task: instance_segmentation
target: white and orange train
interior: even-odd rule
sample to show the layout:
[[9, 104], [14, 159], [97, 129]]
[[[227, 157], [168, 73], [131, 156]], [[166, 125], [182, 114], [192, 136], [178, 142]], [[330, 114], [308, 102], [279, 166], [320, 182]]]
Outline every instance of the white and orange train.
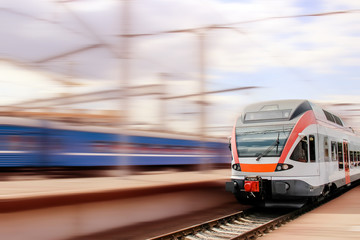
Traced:
[[231, 181], [226, 183], [226, 189], [234, 194], [239, 202], [246, 203], [293, 201], [304, 201], [324, 196], [341, 187], [346, 186], [360, 178], [360, 137], [350, 128], [345, 126], [342, 120], [337, 116], [323, 109], [319, 106], [307, 100], [282, 100], [254, 104], [246, 107], [242, 115], [238, 118], [233, 130], [230, 147], [232, 154], [232, 172]]

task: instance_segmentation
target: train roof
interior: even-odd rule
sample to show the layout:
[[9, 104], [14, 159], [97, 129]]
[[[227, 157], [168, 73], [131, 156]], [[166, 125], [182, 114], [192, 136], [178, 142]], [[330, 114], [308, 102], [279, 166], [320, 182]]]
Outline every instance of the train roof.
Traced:
[[126, 134], [132, 136], [146, 137], [165, 138], [173, 139], [186, 140], [214, 142], [226, 142], [226, 138], [221, 138], [211, 137], [201, 138], [197, 135], [185, 134], [187, 133], [166, 132], [151, 130], [137, 130], [131, 129], [124, 131], [120, 127], [108, 126], [100, 126], [85, 124], [75, 123], [71, 123], [56, 121], [43, 120], [27, 118], [16, 117], [12, 117], [0, 116], [0, 125], [30, 127], [46, 128], [69, 131], [74, 131], [93, 132], [113, 134]]
[[297, 100], [281, 100], [261, 102], [250, 105], [245, 108], [241, 117], [242, 123], [257, 123], [273, 121], [295, 121], [299, 117], [305, 112], [312, 109], [315, 115], [316, 119], [326, 122], [330, 122], [339, 126], [343, 127], [344, 124], [340, 117], [324, 109], [318, 105], [308, 100], [299, 99]]
[[306, 100], [276, 100], [274, 101], [270, 101], [260, 102], [249, 105], [245, 108], [244, 112], [249, 112], [268, 111], [274, 110], [289, 109], [294, 109], [303, 104], [310, 101]]

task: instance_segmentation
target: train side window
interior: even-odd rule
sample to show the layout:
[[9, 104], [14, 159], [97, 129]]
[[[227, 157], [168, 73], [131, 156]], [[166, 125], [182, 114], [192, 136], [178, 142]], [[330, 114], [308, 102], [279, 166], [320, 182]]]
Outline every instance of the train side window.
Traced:
[[354, 167], [356, 164], [356, 153], [357, 152], [353, 151], [352, 164]]
[[353, 162], [355, 167], [356, 165], [357, 167], [357, 153], [358, 152], [354, 151]]
[[357, 153], [355, 150], [353, 153], [353, 166], [356, 166], [357, 158]]
[[357, 152], [353, 151], [352, 164], [354, 166], [356, 166], [356, 153]]
[[5, 149], [5, 143], [6, 145], [5, 137], [0, 135], [0, 150]]
[[331, 142], [331, 157], [332, 161], [338, 161], [338, 153], [337, 146], [336, 142], [332, 141]]
[[350, 151], [350, 165], [353, 166], [354, 166], [354, 152], [352, 151]]
[[308, 162], [308, 143], [307, 138], [306, 136], [302, 138], [295, 148], [293, 152], [290, 157], [291, 160], [302, 162]]
[[329, 152], [328, 141], [328, 137], [324, 137], [324, 161], [327, 162], [329, 161]]
[[339, 170], [342, 169], [343, 169], [343, 150], [342, 150], [343, 148], [342, 143], [338, 143], [338, 159], [339, 163], [338, 161]]
[[10, 135], [9, 134], [8, 139], [10, 145], [10, 149], [13, 150], [23, 150], [23, 145], [24, 147], [22, 140], [22, 136], [18, 135]]
[[348, 170], [349, 168], [349, 154], [348, 143], [346, 142], [344, 142], [343, 149], [344, 154], [344, 158], [345, 170]]
[[309, 135], [309, 142], [310, 158], [310, 162], [315, 162], [316, 160], [315, 145], [315, 136], [313, 135]]

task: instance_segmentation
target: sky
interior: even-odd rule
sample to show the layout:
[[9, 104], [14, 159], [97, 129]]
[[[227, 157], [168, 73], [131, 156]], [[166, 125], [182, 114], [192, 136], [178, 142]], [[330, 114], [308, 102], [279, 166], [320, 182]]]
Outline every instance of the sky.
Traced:
[[[308, 99], [322, 103], [360, 103], [358, 91], [360, 87], [360, 44], [360, 2], [356, 0], [237, 0], [201, 0], [197, 1], [147, 0], [129, 0], [126, 25], [123, 18], [124, 1], [112, 0], [85, 0], [63, 1], [39, 0], [1, 0], [0, 5], [0, 105], [6, 105], [31, 99], [47, 98], [64, 95], [118, 88], [121, 84], [122, 57], [125, 51], [128, 55], [129, 86], [136, 86], [161, 82], [160, 74], [166, 73], [167, 95], [174, 96], [200, 92], [201, 66], [204, 71], [205, 91], [215, 91], [225, 89], [253, 86], [258, 87], [250, 90], [208, 95], [206, 99], [209, 103], [207, 107], [207, 127], [231, 126], [245, 105], [255, 102], [279, 99]], [[167, 120], [172, 127], [196, 131], [199, 109], [196, 98], [167, 101]], [[159, 105], [155, 97], [131, 97], [129, 114], [131, 123], [158, 123]], [[114, 102], [83, 104], [72, 108], [107, 109], [117, 109], [120, 103]], [[63, 57], [46, 60], [59, 54], [100, 44], [105, 45]], [[128, 33], [137, 35], [129, 39], [129, 47], [125, 49], [123, 42], [124, 25]], [[198, 29], [173, 33], [165, 32], [185, 29]], [[200, 64], [200, 52], [203, 49], [204, 62]], [[330, 13], [316, 16], [302, 16], [316, 13]], [[203, 36], [203, 48], [200, 45], [200, 36]], [[69, 81], [74, 85], [64, 85]], [[360, 125], [356, 118], [353, 122]], [[335, 14], [342, 11], [349, 12]]]

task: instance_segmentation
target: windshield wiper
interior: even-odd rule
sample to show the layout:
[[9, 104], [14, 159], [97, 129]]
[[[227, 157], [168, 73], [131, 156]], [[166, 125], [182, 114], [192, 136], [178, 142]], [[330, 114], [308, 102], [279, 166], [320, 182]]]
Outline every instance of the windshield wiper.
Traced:
[[278, 151], [278, 147], [280, 143], [279, 138], [279, 134], [281, 133], [278, 133], [278, 137], [277, 138], [271, 146], [262, 153], [258, 155], [258, 158], [257, 156], [256, 161], [259, 161], [262, 157], [267, 155], [268, 154], [272, 151], [275, 146], [276, 148], [276, 154]]

